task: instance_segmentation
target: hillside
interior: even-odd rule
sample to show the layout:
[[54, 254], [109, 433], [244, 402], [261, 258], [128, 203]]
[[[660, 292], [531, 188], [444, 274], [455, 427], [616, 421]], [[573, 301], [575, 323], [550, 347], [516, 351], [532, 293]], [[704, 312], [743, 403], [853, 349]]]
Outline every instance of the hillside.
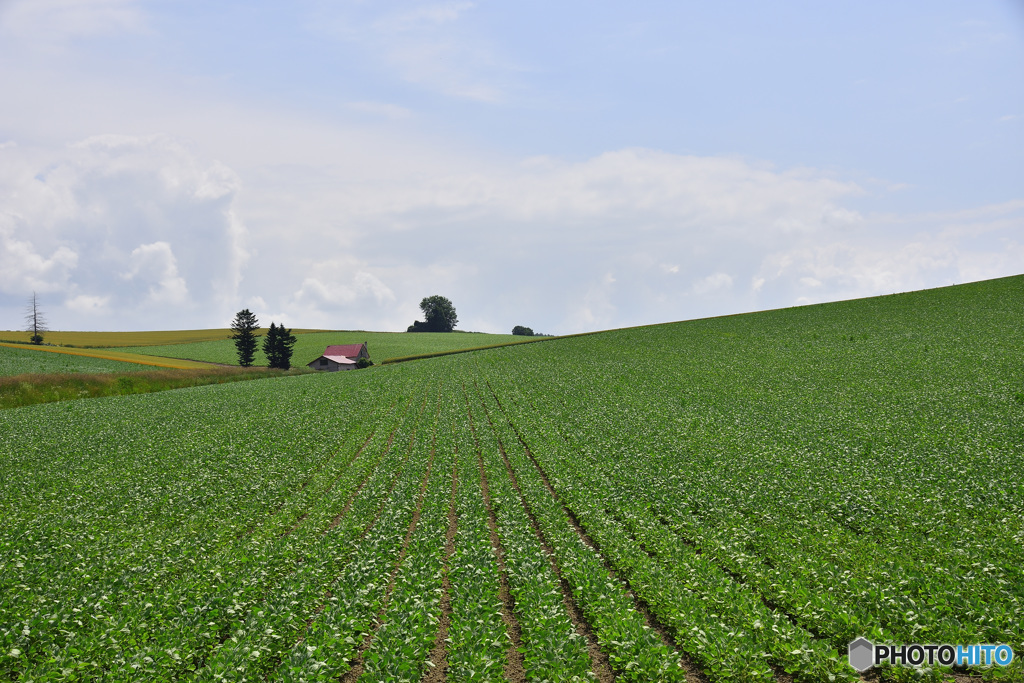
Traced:
[[[5, 679], [218, 680], [461, 680], [802, 681], [859, 681], [846, 659], [846, 645], [861, 635], [876, 643], [1007, 643], [1020, 652], [1024, 629], [1024, 276], [893, 296], [613, 331], [379, 367], [359, 372], [308, 375], [7, 410], [0, 420], [0, 547], [6, 549], [0, 573], [0, 673]], [[950, 680], [952, 670], [888, 668], [872, 671], [870, 680]], [[1011, 666], [986, 669], [988, 679], [1022, 681], [1020, 657]]]
[[[45, 343], [68, 347], [93, 348], [129, 347], [179, 344], [229, 339], [233, 333], [229, 328], [213, 329], [156, 331], [117, 331], [113, 332], [93, 331], [50, 331], [45, 334]], [[9, 331], [0, 331], [0, 341], [18, 343], [27, 343], [29, 334], [23, 331]], [[306, 329], [294, 329], [292, 333], [299, 334], [322, 331]], [[266, 329], [261, 329], [260, 334], [265, 333]]]
[[128, 362], [106, 358], [89, 357], [63, 353], [46, 353], [37, 348], [18, 348], [0, 344], [0, 378], [24, 374], [82, 373], [110, 373], [144, 371], [150, 367]]
[[[376, 364], [392, 358], [457, 350], [506, 343], [517, 343], [536, 338], [508, 335], [473, 333], [412, 333], [345, 331], [298, 333], [292, 361], [294, 365], [303, 366], [317, 358], [328, 345], [367, 342], [371, 358]], [[237, 352], [231, 339], [221, 339], [193, 343], [135, 347], [114, 350], [131, 351], [135, 353], [226, 364], [237, 364]], [[266, 361], [261, 348], [257, 350], [255, 365], [264, 365]]]

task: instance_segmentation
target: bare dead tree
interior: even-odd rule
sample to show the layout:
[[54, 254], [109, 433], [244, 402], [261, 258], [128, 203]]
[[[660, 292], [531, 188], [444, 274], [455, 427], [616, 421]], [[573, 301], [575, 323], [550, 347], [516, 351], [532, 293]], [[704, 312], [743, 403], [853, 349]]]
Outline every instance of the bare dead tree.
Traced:
[[26, 331], [31, 333], [31, 342], [34, 344], [41, 344], [43, 340], [43, 333], [48, 331], [47, 323], [44, 313], [40, 310], [38, 297], [35, 291], [33, 292], [26, 307], [26, 314], [25, 318], [26, 326]]

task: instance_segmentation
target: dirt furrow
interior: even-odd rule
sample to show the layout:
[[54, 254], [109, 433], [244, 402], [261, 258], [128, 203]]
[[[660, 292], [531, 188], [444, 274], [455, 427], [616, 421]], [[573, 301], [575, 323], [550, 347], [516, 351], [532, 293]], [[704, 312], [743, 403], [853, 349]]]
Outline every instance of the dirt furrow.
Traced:
[[488, 525], [491, 545], [494, 551], [499, 571], [499, 595], [502, 605], [502, 616], [510, 642], [506, 652], [506, 663], [504, 669], [505, 679], [513, 683], [526, 682], [522, 648], [521, 629], [515, 614], [513, 598], [510, 591], [504, 559], [504, 553], [497, 531], [497, 523], [491, 499], [482, 455], [467, 391], [463, 383], [463, 394], [466, 401], [467, 414], [476, 447], [481, 488], [488, 517]]
[[615, 680], [615, 676], [606, 653], [601, 650], [592, 628], [573, 598], [570, 586], [563, 576], [555, 556], [554, 550], [548, 541], [524, 496], [501, 441], [497, 439], [501, 455], [512, 486], [519, 496], [521, 505], [529, 520], [531, 527], [541, 546], [559, 583], [564, 604], [575, 630], [586, 639], [593, 672], [600, 683], [608, 683]]
[[[525, 446], [527, 455], [537, 470], [545, 486], [549, 492], [562, 507], [579, 538], [597, 553], [610, 577], [620, 582], [632, 600], [637, 611], [642, 615], [646, 625], [658, 634], [665, 645], [678, 653], [682, 667], [686, 671], [687, 681], [691, 683], [707, 683], [707, 678], [696, 663], [692, 661], [686, 653], [680, 650], [669, 628], [657, 618], [646, 602], [636, 593], [628, 579], [620, 576], [612, 564], [602, 552], [599, 546], [589, 535], [574, 513], [565, 503], [550, 483], [546, 473], [527, 446]], [[780, 683], [789, 683], [781, 680]]]
[[[376, 433], [376, 427], [374, 427], [349, 461], [347, 467], [341, 470], [332, 480], [325, 490], [324, 495], [330, 492], [352, 464], [359, 458]], [[315, 476], [330, 462], [334, 460], [341, 451], [341, 447], [319, 466], [315, 472], [306, 478], [296, 493], [300, 492], [305, 489]], [[269, 520], [276, 516], [283, 508], [288, 499], [284, 499], [267, 518]], [[250, 536], [259, 528], [259, 524], [254, 524], [242, 534], [241, 538], [246, 538]], [[300, 518], [292, 528], [282, 535], [286, 537], [294, 531], [302, 521]], [[397, 401], [390, 406], [387, 414], [391, 413], [397, 405]]]
[[379, 466], [380, 462], [390, 451], [394, 437], [400, 426], [399, 422], [394, 428], [389, 436], [386, 449], [376, 464], [372, 466], [358, 486], [350, 496], [343, 509], [334, 517], [329, 525], [322, 533], [325, 534], [338, 525], [348, 512], [366, 484], [376, 471], [377, 466]]
[[[422, 507], [426, 489], [430, 478], [434, 459], [434, 451], [432, 448], [426, 469], [419, 489], [415, 508], [402, 543], [401, 550], [390, 572], [388, 583], [382, 603], [375, 622], [364, 639], [350, 669], [341, 678], [341, 683], [355, 683], [363, 673], [363, 658], [373, 642], [375, 635], [383, 623], [383, 618], [387, 611], [388, 604], [394, 589], [398, 573], [407, 555], [409, 546], [422, 512]], [[417, 429], [414, 432], [409, 447], [411, 451]]]
[[483, 496], [488, 515], [488, 525], [490, 532], [490, 541], [494, 550], [499, 570], [499, 594], [502, 604], [502, 615], [510, 640], [510, 645], [507, 651], [504, 671], [506, 680], [515, 683], [525, 682], [524, 658], [521, 651], [522, 647], [521, 630], [514, 609], [514, 600], [510, 592], [504, 560], [504, 552], [497, 531], [497, 524], [490, 497], [488, 484], [482, 457], [478, 451], [478, 460]]
[[452, 610], [451, 601], [450, 561], [455, 549], [455, 537], [457, 529], [457, 517], [455, 509], [455, 504], [458, 484], [457, 465], [453, 465], [450, 504], [448, 515], [448, 527], [445, 540], [445, 562], [442, 583], [442, 594], [440, 604], [441, 611], [435, 644], [430, 653], [428, 660], [429, 668], [424, 677], [422, 683], [444, 683], [447, 673], [447, 640]]
[[[524, 495], [506, 452], [504, 443], [495, 432], [495, 439], [511, 484], [519, 497], [520, 503], [559, 583], [565, 607], [576, 632], [585, 638], [588, 645], [588, 653], [590, 657], [592, 671], [600, 683], [608, 683], [615, 680], [615, 676], [606, 653], [601, 650], [592, 628], [573, 598], [570, 586], [563, 576], [556, 559], [553, 547], [550, 545]], [[485, 405], [484, 410], [491, 428], [495, 428], [490, 414]]]
[[[707, 683], [708, 679], [697, 664], [690, 659], [679, 647], [667, 626], [659, 620], [646, 603], [633, 589], [629, 581], [618, 574], [609, 560], [601, 551], [599, 545], [593, 540], [575, 515], [551, 484], [546, 472], [537, 460], [520, 432], [502, 409], [503, 414], [537, 472], [542, 482], [549, 493], [561, 506], [571, 525], [583, 543], [593, 549], [601, 560], [610, 578], [620, 582], [631, 599], [637, 612], [642, 616], [646, 625], [659, 635], [663, 643], [679, 655], [682, 668], [686, 671], [686, 675], [688, 683]], [[500, 408], [501, 404], [492, 388], [488, 385]], [[789, 683], [784, 680], [779, 683]]]
[[[356, 538], [357, 542], [363, 539], [375, 526], [386, 506], [398, 482], [401, 472], [411, 456], [416, 434], [418, 430], [418, 426], [413, 429], [409, 447], [401, 464], [394, 470], [388, 491], [377, 508], [373, 518], [365, 527]], [[395, 435], [400, 427], [402, 423], [398, 423], [389, 435], [385, 451], [371, 469], [365, 475], [356, 490], [352, 493], [343, 510], [334, 517], [329, 527], [321, 533], [326, 534], [341, 521], [354, 503], [362, 489], [373, 475], [382, 461], [390, 452]], [[332, 596], [331, 590], [327, 588], [321, 603], [306, 621], [304, 629], [297, 639], [297, 643], [303, 642], [305, 638], [305, 631], [325, 609], [327, 602]], [[372, 438], [372, 434], [359, 449], [359, 454], [367, 446]], [[422, 492], [425, 486], [424, 481], [421, 485], [420, 503], [422, 503]], [[413, 515], [418, 519], [418, 509]], [[434, 460], [432, 450], [430, 464]], [[426, 476], [429, 476], [429, 462]], [[408, 535], [405, 542], [406, 547], [408, 543]], [[419, 413], [422, 414], [423, 405]]]

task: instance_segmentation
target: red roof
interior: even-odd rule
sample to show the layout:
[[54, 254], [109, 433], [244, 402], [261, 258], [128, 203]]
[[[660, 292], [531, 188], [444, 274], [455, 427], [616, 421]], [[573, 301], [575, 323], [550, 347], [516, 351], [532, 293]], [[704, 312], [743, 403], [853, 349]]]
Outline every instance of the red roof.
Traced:
[[325, 356], [341, 356], [350, 358], [354, 358], [359, 355], [365, 344], [349, 344], [345, 345], [333, 345], [327, 346], [323, 354]]

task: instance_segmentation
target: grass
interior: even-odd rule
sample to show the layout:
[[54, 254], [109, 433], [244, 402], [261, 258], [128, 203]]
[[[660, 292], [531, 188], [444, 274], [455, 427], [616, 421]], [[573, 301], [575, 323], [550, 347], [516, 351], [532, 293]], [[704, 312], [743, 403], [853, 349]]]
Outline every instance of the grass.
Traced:
[[[68, 347], [93, 348], [128, 347], [180, 344], [229, 339], [233, 333], [229, 328], [217, 329], [156, 331], [110, 332], [74, 331], [58, 331], [44, 333], [44, 343]], [[14, 343], [25, 344], [29, 342], [29, 333], [22, 331], [0, 331], [0, 341]], [[309, 329], [293, 329], [294, 335], [322, 331]], [[258, 335], [265, 334], [266, 328], [257, 331]]]
[[[499, 662], [510, 646], [499, 616], [499, 571], [488, 533], [497, 533], [527, 663], [578, 636], [564, 615], [531, 641], [528, 611], [572, 599], [620, 680], [681, 680], [681, 672], [663, 667], [683, 653], [713, 681], [864, 681], [845, 665], [845, 645], [861, 634], [876, 642], [1020, 643], [1024, 637], [1024, 471], [1021, 467], [1024, 410], [1024, 276], [937, 290], [598, 333], [343, 373], [312, 373], [273, 381], [11, 410], [0, 421], [0, 538], [6, 591], [0, 591], [0, 677], [5, 680], [214, 679], [224, 673], [253, 680], [338, 679], [358, 657], [371, 677], [383, 661], [420, 662], [434, 642], [442, 599], [450, 606], [448, 637], [439, 642], [448, 663]], [[938, 682], [936, 672], [883, 668], [868, 680]], [[958, 672], [1016, 683], [1024, 680], [1018, 654], [1014, 669]], [[454, 554], [445, 552], [445, 529], [453, 532]], [[527, 592], [535, 576], [548, 593]], [[645, 626], [641, 609], [650, 615], [660, 634]]]
[[0, 342], [0, 346], [33, 353], [40, 353], [57, 354], [119, 362], [176, 369], [203, 369], [209, 364], [174, 358], [161, 358], [124, 351], [104, 349], [85, 349], [54, 347], [43, 345], [33, 345], [27, 344], [19, 345]]
[[[320, 356], [327, 345], [367, 342], [371, 359], [378, 364], [393, 358], [412, 356], [422, 357], [483, 346], [493, 346], [546, 338], [491, 334], [420, 333], [348, 331], [314, 332], [298, 334], [292, 361], [294, 365], [305, 365]], [[179, 358], [233, 365], [237, 363], [237, 354], [233, 341], [229, 339], [218, 339], [186, 344], [163, 345], [129, 349], [137, 353]], [[257, 350], [255, 365], [263, 365], [267, 363], [261, 351]], [[128, 347], [114, 350], [129, 351]]]
[[12, 376], [21, 374], [86, 373], [108, 373], [112, 372], [123, 373], [151, 369], [152, 366], [131, 363], [118, 360], [81, 356], [64, 353], [50, 353], [42, 352], [37, 348], [24, 348], [0, 345], [0, 377]]
[[208, 366], [202, 369], [171, 369], [138, 371], [126, 373], [107, 372], [37, 373], [0, 377], [0, 409], [12, 408], [52, 402], [89, 398], [148, 393], [188, 387], [259, 379], [304, 373], [309, 371], [294, 369], [288, 372], [263, 368], [230, 368]]

